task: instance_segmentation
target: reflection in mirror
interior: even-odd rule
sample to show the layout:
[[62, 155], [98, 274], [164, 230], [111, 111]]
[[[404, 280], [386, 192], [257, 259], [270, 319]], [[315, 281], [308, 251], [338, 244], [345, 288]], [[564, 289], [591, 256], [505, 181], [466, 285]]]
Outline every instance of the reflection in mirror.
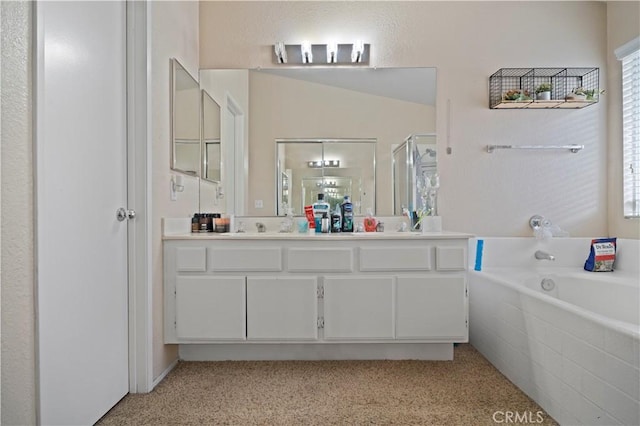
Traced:
[[394, 200], [394, 215], [402, 215], [405, 209], [409, 212], [424, 210], [427, 206], [425, 201], [419, 192], [420, 184], [437, 173], [437, 159], [436, 134], [416, 134], [410, 136], [399, 146], [393, 152], [393, 178]]
[[376, 139], [281, 139], [276, 141], [277, 149], [276, 171], [277, 181], [277, 215], [285, 215], [288, 207], [293, 208], [294, 214], [304, 215], [304, 206], [313, 205], [319, 193], [324, 193], [324, 200], [328, 202], [332, 209], [343, 201], [344, 195], [350, 195], [355, 214], [363, 214], [369, 207], [375, 215], [376, 201], [375, 157]]
[[[244, 212], [248, 215], [262, 216], [280, 214], [283, 194], [282, 178], [286, 179], [286, 168], [277, 169], [278, 163], [272, 160], [282, 155], [288, 157], [290, 152], [278, 153], [276, 140], [315, 139], [375, 139], [375, 175], [380, 177], [369, 194], [373, 199], [362, 201], [362, 213], [366, 213], [367, 207], [372, 207], [379, 216], [392, 215], [394, 210], [392, 159], [393, 148], [399, 145], [411, 134], [435, 133], [436, 70], [432, 68], [362, 68], [348, 67], [330, 68], [286, 67], [288, 68], [249, 70], [200, 70], [201, 81], [217, 82], [216, 91], [209, 91], [217, 100], [216, 93], [227, 94], [239, 102], [247, 113], [243, 116], [248, 127], [242, 136], [247, 157], [235, 159], [235, 164], [225, 160], [223, 171], [225, 186], [233, 188], [233, 182], [226, 182], [241, 173], [246, 177], [247, 189]], [[299, 215], [303, 199], [289, 201]], [[223, 152], [227, 139], [224, 121], [222, 125]], [[363, 175], [362, 180], [363, 189], [369, 183]], [[294, 188], [289, 180], [289, 191]]]
[[200, 89], [198, 83], [177, 60], [172, 59], [171, 115], [172, 119], [171, 127], [172, 131], [171, 169], [196, 176], [200, 176]]
[[202, 142], [203, 174], [202, 178], [209, 181], [220, 182], [221, 155], [220, 136], [221, 129], [220, 126], [220, 107], [206, 91], [202, 89]]

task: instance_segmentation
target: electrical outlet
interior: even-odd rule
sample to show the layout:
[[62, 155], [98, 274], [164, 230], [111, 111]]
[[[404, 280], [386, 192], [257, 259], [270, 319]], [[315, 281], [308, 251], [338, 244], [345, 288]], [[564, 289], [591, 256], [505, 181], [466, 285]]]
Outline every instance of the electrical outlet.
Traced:
[[254, 208], [258, 209], [262, 209], [264, 207], [263, 204], [263, 200], [254, 200]]

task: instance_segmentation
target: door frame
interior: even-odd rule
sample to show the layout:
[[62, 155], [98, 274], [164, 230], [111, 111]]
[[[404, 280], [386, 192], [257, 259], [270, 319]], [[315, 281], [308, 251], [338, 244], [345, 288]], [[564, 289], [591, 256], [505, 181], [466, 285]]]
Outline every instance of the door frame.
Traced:
[[136, 211], [136, 219], [128, 221], [129, 341], [129, 393], [147, 393], [153, 389], [152, 355], [152, 277], [150, 259], [152, 235], [149, 218], [151, 213], [152, 193], [149, 186], [151, 181], [151, 168], [148, 162], [149, 109], [147, 72], [149, 68], [147, 31], [148, 19], [148, 10], [146, 2], [127, 0], [126, 12], [127, 120], [127, 138], [128, 208]]

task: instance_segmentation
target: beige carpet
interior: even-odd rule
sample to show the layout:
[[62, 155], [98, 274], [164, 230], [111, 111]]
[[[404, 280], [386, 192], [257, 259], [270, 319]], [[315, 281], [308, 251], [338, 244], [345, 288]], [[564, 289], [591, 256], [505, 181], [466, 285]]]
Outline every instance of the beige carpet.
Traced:
[[[494, 418], [505, 425], [504, 412], [530, 413], [533, 423], [537, 423], [536, 413], [542, 409], [500, 373], [469, 344], [455, 347], [454, 361], [342, 361], [181, 362], [150, 394], [132, 394], [127, 396], [100, 421], [99, 425], [386, 425], [495, 425]], [[550, 416], [542, 412], [544, 426], [557, 424]]]

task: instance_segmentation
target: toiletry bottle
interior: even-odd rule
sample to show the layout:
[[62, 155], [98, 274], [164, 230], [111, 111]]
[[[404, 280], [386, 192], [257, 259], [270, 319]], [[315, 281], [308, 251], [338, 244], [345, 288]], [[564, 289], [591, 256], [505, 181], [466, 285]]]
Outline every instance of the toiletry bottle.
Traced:
[[319, 192], [318, 196], [318, 200], [313, 205], [313, 212], [315, 220], [316, 233], [322, 232], [322, 226], [321, 221], [324, 213], [330, 214], [330, 206], [324, 199], [324, 194]]
[[330, 229], [330, 220], [328, 215], [326, 212], [322, 214], [321, 223], [321, 232], [324, 233], [329, 233]]
[[204, 233], [208, 232], [208, 226], [207, 222], [208, 216], [206, 213], [202, 213], [199, 217], [199, 221], [200, 227], [199, 231], [200, 233]]
[[353, 217], [353, 206], [348, 195], [344, 195], [344, 200], [341, 206], [342, 220], [341, 228], [342, 232], [354, 232]]
[[332, 213], [331, 216], [331, 231], [332, 233], [336, 233], [341, 232], [341, 212], [339, 204], [336, 204], [335, 209]]
[[364, 226], [365, 232], [376, 232], [377, 221], [376, 220], [373, 216], [373, 214], [371, 208], [367, 208], [367, 215], [364, 220]]
[[199, 213], [195, 213], [191, 221], [191, 231], [192, 233], [196, 232], [195, 233], [199, 232], [200, 225], [199, 220]]

